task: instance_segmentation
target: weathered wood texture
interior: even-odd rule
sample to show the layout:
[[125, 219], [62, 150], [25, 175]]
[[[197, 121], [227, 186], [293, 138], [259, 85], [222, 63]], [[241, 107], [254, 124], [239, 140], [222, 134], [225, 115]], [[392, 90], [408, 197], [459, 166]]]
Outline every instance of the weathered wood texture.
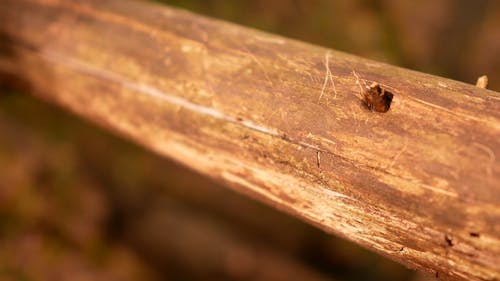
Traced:
[[[195, 15], [187, 12], [142, 2], [123, 1], [3, 0], [0, 9], [3, 54], [0, 58], [0, 71], [24, 79], [39, 96], [109, 128], [153, 150], [256, 198], [407, 265], [437, 274], [443, 279], [500, 280], [500, 138], [500, 97], [498, 93], [465, 84], [391, 66]], [[361, 102], [361, 88], [375, 81], [395, 95], [388, 113], [370, 112]]]

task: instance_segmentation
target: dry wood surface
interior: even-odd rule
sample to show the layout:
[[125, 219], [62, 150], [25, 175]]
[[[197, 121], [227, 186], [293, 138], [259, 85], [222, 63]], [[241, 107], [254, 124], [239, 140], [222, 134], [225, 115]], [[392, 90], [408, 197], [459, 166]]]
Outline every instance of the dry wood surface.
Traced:
[[[145, 147], [224, 183], [237, 190], [409, 266], [432, 273], [441, 279], [458, 280], [500, 280], [500, 94], [463, 83], [399, 68], [200, 16], [185, 11], [138, 1], [3, 0], [0, 9], [0, 73], [28, 86], [38, 97], [53, 102], [141, 144]], [[386, 113], [377, 112], [376, 105], [366, 105], [367, 89], [393, 94], [389, 109]]]

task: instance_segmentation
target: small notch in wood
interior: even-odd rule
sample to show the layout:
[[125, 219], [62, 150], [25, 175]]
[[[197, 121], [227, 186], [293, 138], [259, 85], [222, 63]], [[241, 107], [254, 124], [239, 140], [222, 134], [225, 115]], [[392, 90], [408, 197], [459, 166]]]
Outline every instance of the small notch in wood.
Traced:
[[468, 234], [472, 237], [479, 238], [480, 236], [480, 234], [476, 232], [471, 232]]
[[372, 83], [366, 90], [363, 94], [363, 101], [369, 110], [383, 113], [387, 112], [390, 108], [394, 95], [389, 91], [381, 86], [377, 83]]
[[455, 243], [452, 236], [448, 234], [446, 234], [445, 237], [444, 237], [447, 244], [447, 246], [451, 247], [455, 245]]

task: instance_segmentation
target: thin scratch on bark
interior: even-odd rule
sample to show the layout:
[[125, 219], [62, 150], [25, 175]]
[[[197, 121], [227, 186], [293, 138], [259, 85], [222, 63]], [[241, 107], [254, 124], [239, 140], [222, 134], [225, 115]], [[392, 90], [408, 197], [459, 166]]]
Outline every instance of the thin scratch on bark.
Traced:
[[405, 143], [402, 149], [395, 155], [388, 168], [388, 169], [392, 169], [395, 164], [402, 154], [407, 150], [409, 141], [408, 142], [408, 138], [406, 138], [405, 141]]
[[493, 150], [491, 149], [487, 146], [480, 143], [474, 142], [473, 141], [472, 145], [478, 148], [483, 151], [488, 155], [490, 159], [488, 167], [486, 169], [488, 175], [491, 176], [493, 172], [492, 173], [492, 168], [494, 165], [496, 160], [496, 156]]
[[322, 141], [332, 144], [334, 146], [336, 146], [336, 142], [333, 141], [326, 138], [320, 137], [317, 138], [320, 139]]
[[323, 137], [315, 135], [311, 133], [308, 133], [306, 136], [306, 138], [314, 140], [320, 140], [318, 141], [328, 143], [334, 146], [336, 146], [336, 142], [333, 141]]
[[354, 201], [359, 201], [355, 199], [338, 192], [325, 188], [323, 188], [323, 193], [328, 197], [332, 197], [343, 198], [348, 199]]
[[316, 82], [313, 77], [308, 71], [307, 73], [310, 79], [313, 83], [317, 83]]
[[245, 45], [240, 43], [239, 45], [243, 48], [245, 52], [244, 53], [252, 59], [258, 66], [260, 68], [266, 79], [270, 84], [272, 86], [274, 86], [274, 84], [270, 78], [267, 72], [267, 71], [261, 61], [248, 49]]
[[321, 155], [320, 157], [321, 153], [322, 152], [318, 151], [316, 153], [317, 167], [320, 168], [321, 160]]
[[334, 93], [334, 99], [338, 98], [337, 97], [337, 92], [334, 80], [333, 79], [333, 75], [331, 71], [329, 66], [329, 62], [330, 52], [327, 52], [325, 56], [325, 66], [326, 72], [325, 70], [325, 75], [321, 91], [318, 101], [319, 102], [323, 96], [325, 92], [328, 82], [329, 81], [331, 82]]
[[456, 198], [458, 197], [458, 194], [454, 192], [452, 192], [442, 189], [434, 187], [430, 185], [424, 184], [422, 184], [421, 187], [432, 191], [438, 193], [440, 193], [444, 195]]
[[270, 114], [266, 119], [266, 121], [270, 121], [273, 116], [277, 114], [276, 113], [280, 112], [282, 110], [278, 108], [279, 109], [277, 109]]
[[312, 149], [323, 152], [330, 153], [332, 152], [330, 152], [325, 150], [320, 148], [320, 147], [310, 144], [306, 142], [300, 141], [295, 142], [290, 140], [290, 142], [304, 147]]
[[[328, 82], [328, 67], [326, 71], [325, 70], [325, 75], [324, 80], [318, 101], [319, 102], [323, 96]], [[329, 54], [327, 53], [325, 58], [326, 62], [325, 65], [328, 65], [329, 61]]]
[[427, 106], [431, 108], [427, 108], [429, 111], [432, 108], [440, 110], [454, 116], [461, 117], [469, 120], [473, 120], [477, 122], [479, 122], [492, 127], [497, 130], [500, 130], [500, 124], [497, 122], [488, 122], [488, 120], [483, 119], [475, 117], [471, 115], [462, 113], [448, 109], [444, 107], [434, 104], [425, 101], [411, 96], [408, 96], [408, 98], [422, 104]]
[[[329, 66], [329, 60], [327, 60], [326, 64], [327, 72], [329, 76], [329, 80], [331, 81], [333, 89], [335, 96], [334, 94], [334, 99], [338, 98], [337, 97], [337, 92], [334, 80], [333, 81], [333, 76]], [[327, 59], [329, 58], [329, 54], [331, 53], [327, 53]]]
[[360, 91], [359, 92], [359, 98], [362, 98], [364, 90], [363, 89], [360, 82], [361, 80], [359, 76], [358, 75], [355, 70], [352, 70], [352, 74], [354, 75], [356, 79], [356, 83], [359, 87]]

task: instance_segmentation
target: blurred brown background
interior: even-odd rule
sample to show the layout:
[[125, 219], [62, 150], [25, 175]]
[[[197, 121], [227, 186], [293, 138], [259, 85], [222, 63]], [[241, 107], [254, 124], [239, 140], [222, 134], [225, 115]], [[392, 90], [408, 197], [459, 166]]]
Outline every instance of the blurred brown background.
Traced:
[[[162, 159], [50, 105], [34, 99], [24, 93], [3, 86], [0, 90], [0, 280], [423, 280], [421, 276], [353, 244], [324, 233], [289, 216], [233, 192], [168, 160]], [[163, 3], [185, 8], [200, 13], [393, 64], [470, 83], [483, 74], [489, 74], [491, 90], [500, 90], [500, 1], [434, 0], [411, 1], [389, 0], [238, 0], [167, 0]]]

